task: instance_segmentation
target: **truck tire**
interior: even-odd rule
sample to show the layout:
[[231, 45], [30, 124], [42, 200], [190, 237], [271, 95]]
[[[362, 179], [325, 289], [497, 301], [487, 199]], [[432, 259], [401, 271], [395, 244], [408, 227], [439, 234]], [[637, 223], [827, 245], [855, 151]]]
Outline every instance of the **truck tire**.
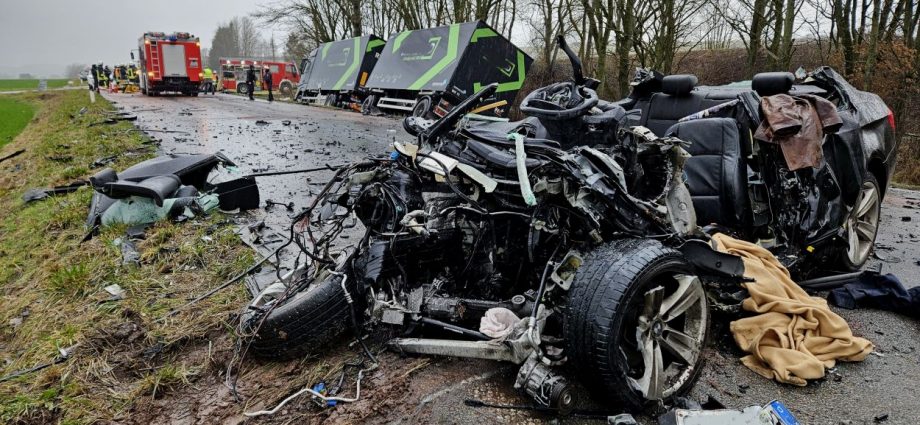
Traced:
[[433, 97], [425, 95], [419, 98], [416, 102], [411, 113], [413, 117], [427, 118], [432, 108], [433, 102]]
[[[269, 359], [287, 359], [307, 356], [323, 349], [338, 336], [353, 327], [351, 321], [351, 309], [342, 286], [342, 275], [330, 275], [321, 282], [292, 297], [283, 304], [274, 308], [266, 317], [250, 321], [251, 326], [255, 327], [261, 319], [261, 325], [256, 329], [249, 349], [258, 357]], [[361, 304], [355, 306], [356, 315], [363, 311], [363, 301], [357, 296], [352, 279], [347, 279], [349, 293], [355, 302]]]
[[376, 95], [369, 95], [362, 101], [361, 108], [361, 113], [364, 115], [370, 115], [376, 103]]
[[843, 224], [843, 244], [832, 257], [835, 261], [827, 265], [836, 270], [854, 272], [860, 270], [870, 257], [877, 235], [880, 222], [880, 208], [882, 197], [881, 188], [875, 176], [870, 173], [863, 182], [855, 203]]
[[237, 87], [237, 93], [241, 94], [242, 95], [248, 95], [249, 89], [248, 84], [238, 84]]
[[587, 255], [570, 288], [568, 303], [564, 316], [564, 327], [567, 344], [566, 351], [571, 363], [577, 365], [584, 382], [604, 396], [630, 410], [639, 410], [660, 400], [666, 401], [686, 392], [692, 387], [702, 368], [701, 351], [707, 343], [710, 319], [706, 297], [702, 285], [680, 252], [666, 247], [657, 241], [645, 239], [623, 239], [603, 245]]
[[289, 98], [293, 98], [293, 84], [289, 81], [282, 81], [279, 86], [279, 93], [284, 97]]

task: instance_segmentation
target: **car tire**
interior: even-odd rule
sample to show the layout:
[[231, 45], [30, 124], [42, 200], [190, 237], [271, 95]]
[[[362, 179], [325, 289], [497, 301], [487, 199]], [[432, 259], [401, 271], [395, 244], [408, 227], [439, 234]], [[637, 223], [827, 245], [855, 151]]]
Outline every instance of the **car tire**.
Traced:
[[426, 118], [431, 110], [433, 104], [433, 100], [431, 96], [421, 96], [416, 102], [412, 110], [411, 114], [413, 117]]
[[874, 175], [868, 174], [866, 179], [862, 183], [854, 205], [843, 224], [843, 245], [838, 251], [833, 267], [843, 271], [854, 272], [860, 270], [866, 263], [872, 252], [878, 232], [878, 227], [880, 222], [882, 193], [880, 185]]
[[[566, 351], [571, 364], [577, 365], [583, 381], [597, 393], [609, 398], [602, 402], [615, 402], [625, 408], [636, 411], [662, 400], [666, 402], [691, 389], [701, 370], [703, 361], [701, 353], [708, 341], [710, 317], [705, 292], [692, 267], [678, 251], [665, 247], [659, 241], [644, 239], [623, 239], [603, 245], [587, 255], [572, 284], [564, 317]], [[648, 368], [656, 363], [661, 368]]]
[[[254, 333], [250, 348], [251, 352], [260, 358], [275, 359], [288, 359], [307, 356], [322, 350], [337, 337], [353, 327], [351, 321], [351, 308], [342, 285], [342, 274], [329, 274], [320, 284], [310, 285], [305, 292], [297, 293], [284, 303], [271, 310], [267, 316], [248, 320], [244, 317], [244, 323], [251, 327], [248, 331]], [[363, 302], [358, 295], [351, 278], [346, 281], [348, 290], [354, 301], [356, 314], [363, 311]]]

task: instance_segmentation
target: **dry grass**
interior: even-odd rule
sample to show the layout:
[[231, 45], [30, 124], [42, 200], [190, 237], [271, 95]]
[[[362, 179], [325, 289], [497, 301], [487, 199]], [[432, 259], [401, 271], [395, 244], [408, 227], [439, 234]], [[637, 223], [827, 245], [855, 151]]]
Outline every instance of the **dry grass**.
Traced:
[[[224, 217], [217, 215], [181, 224], [160, 223], [148, 231], [148, 238], [138, 245], [142, 260], [139, 267], [121, 265], [120, 249], [112, 242], [124, 235], [124, 228], [109, 228], [88, 242], [80, 244], [91, 190], [85, 187], [74, 193], [26, 205], [20, 198], [26, 189], [63, 184], [96, 172], [88, 166], [97, 158], [118, 155], [114, 168], [120, 169], [153, 155], [153, 148], [127, 124], [87, 126], [104, 118], [103, 110], [112, 106], [103, 101], [90, 105], [84, 91], [21, 95], [17, 98], [36, 106], [36, 117], [15, 140], [0, 150], [0, 157], [23, 147], [27, 152], [0, 165], [0, 275], [0, 376], [48, 362], [57, 355], [58, 349], [79, 344], [69, 361], [0, 384], [0, 422], [50, 422], [83, 423], [111, 420], [143, 397], [159, 397], [185, 387], [210, 368], [208, 356], [190, 359], [186, 352], [191, 347], [216, 347], [225, 350], [232, 346], [228, 323], [244, 301], [244, 290], [237, 285], [165, 321], [157, 321], [163, 314], [249, 266], [254, 261], [250, 250], [240, 243]], [[115, 282], [126, 290], [126, 299], [113, 302], [102, 288]], [[89, 108], [85, 114], [76, 113], [83, 107]]]

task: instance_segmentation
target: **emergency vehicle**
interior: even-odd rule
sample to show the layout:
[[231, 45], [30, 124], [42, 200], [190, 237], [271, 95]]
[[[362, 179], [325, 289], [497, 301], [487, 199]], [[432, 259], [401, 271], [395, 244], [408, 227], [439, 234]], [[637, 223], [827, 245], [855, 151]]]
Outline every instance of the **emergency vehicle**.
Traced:
[[168, 34], [161, 32], [146, 32], [139, 40], [139, 57], [140, 89], [145, 94], [154, 96], [164, 92], [174, 92], [197, 97], [199, 88], [203, 75], [203, 65], [201, 59], [199, 38], [184, 32], [179, 32]]
[[291, 96], [295, 86], [300, 78], [300, 73], [293, 62], [287, 62], [241, 58], [223, 58], [219, 58], [220, 66], [220, 82], [222, 90], [235, 91], [241, 94], [248, 94], [248, 87], [245, 83], [246, 79], [246, 73], [250, 65], [254, 66], [256, 73], [256, 90], [267, 90], [262, 80], [261, 74], [267, 67], [272, 76], [272, 89], [280, 92], [282, 96]]

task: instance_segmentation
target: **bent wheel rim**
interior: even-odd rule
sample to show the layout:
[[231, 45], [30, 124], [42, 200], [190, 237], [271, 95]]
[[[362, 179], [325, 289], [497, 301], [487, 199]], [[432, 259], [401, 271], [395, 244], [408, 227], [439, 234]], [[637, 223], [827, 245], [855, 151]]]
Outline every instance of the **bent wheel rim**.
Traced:
[[868, 180], [863, 184], [856, 201], [845, 224], [847, 247], [847, 257], [853, 265], [862, 265], [867, 260], [873, 246], [878, 229], [880, 196], [878, 186]]
[[708, 321], [708, 311], [705, 294], [701, 282], [696, 276], [675, 274], [660, 280], [672, 280], [653, 287], [644, 293], [636, 320], [633, 340], [629, 340], [628, 329], [624, 329], [624, 338], [628, 342], [620, 346], [621, 353], [630, 365], [627, 375], [628, 383], [647, 400], [660, 400], [676, 394], [694, 375], [704, 342]]

